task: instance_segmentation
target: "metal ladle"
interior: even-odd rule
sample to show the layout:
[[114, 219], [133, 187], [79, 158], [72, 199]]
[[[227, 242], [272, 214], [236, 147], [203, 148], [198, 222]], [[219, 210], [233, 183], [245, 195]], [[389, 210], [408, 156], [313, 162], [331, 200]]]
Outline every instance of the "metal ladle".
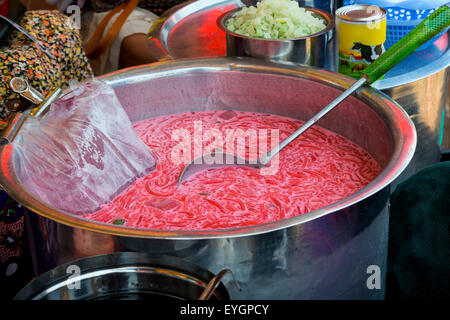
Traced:
[[282, 142], [267, 153], [255, 161], [244, 159], [231, 154], [216, 152], [203, 155], [193, 160], [185, 167], [180, 176], [178, 182], [178, 187], [191, 176], [201, 171], [224, 166], [241, 166], [253, 168], [261, 168], [267, 165], [273, 157], [335, 107], [366, 83], [370, 84], [377, 80], [393, 67], [426, 42], [445, 30], [450, 24], [450, 2], [437, 10], [382, 55], [365, 69], [361, 78], [332, 102], [324, 108]]

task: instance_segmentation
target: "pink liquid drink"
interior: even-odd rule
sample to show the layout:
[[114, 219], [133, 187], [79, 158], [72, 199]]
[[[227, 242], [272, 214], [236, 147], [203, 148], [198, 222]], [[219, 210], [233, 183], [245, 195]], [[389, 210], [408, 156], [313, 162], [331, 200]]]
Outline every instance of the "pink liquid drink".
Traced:
[[[237, 111], [208, 111], [169, 115], [135, 123], [134, 127], [139, 136], [154, 152], [158, 158], [156, 170], [133, 184], [114, 200], [95, 213], [83, 215], [88, 219], [131, 227], [167, 230], [207, 230], [242, 227], [270, 222], [303, 214], [339, 201], [356, 192], [372, 181], [382, 170], [375, 160], [359, 146], [337, 134], [317, 126], [312, 127], [281, 152], [276, 167], [273, 163], [265, 175], [257, 169], [238, 167], [226, 167], [200, 172], [177, 188], [177, 182], [182, 170], [189, 160], [218, 148], [228, 153], [226, 142], [232, 140], [233, 154], [240, 150], [244, 156], [252, 160], [271, 149], [271, 143], [277, 144], [302, 125], [302, 121], [281, 116]], [[247, 133], [242, 140], [232, 139], [243, 133]], [[273, 132], [279, 135], [275, 142]]]

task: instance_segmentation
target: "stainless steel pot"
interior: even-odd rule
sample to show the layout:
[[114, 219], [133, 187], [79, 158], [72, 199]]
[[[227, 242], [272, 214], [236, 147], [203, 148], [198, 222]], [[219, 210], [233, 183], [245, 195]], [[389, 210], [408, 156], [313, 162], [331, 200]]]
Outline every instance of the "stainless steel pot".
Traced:
[[[443, 132], [441, 124], [443, 111], [447, 103], [449, 78], [450, 52], [449, 46], [450, 32], [448, 32], [437, 41], [424, 50], [414, 52], [386, 74], [384, 78], [376, 82], [371, 86], [387, 94], [401, 105], [408, 113], [416, 126], [418, 135], [418, 142], [415, 154], [407, 170], [403, 172], [400, 178], [395, 180], [394, 185], [405, 180], [413, 174], [424, 168], [440, 161], [440, 139]], [[149, 50], [157, 59], [178, 59], [192, 57], [198, 58], [216, 56], [224, 56], [226, 52], [226, 36], [216, 25], [217, 18], [226, 11], [243, 6], [241, 0], [197, 0], [193, 2], [186, 2], [166, 12], [160, 22], [156, 23], [149, 33]], [[338, 55], [337, 50], [337, 36], [328, 45], [325, 69], [337, 72]], [[332, 8], [338, 8], [343, 5], [340, 1], [311, 0], [299, 1], [300, 6], [306, 6], [320, 8], [333, 13]], [[449, 139], [444, 139], [444, 147], [449, 148]], [[445, 125], [447, 134], [450, 122]]]
[[[387, 94], [400, 104], [408, 113], [415, 125], [418, 136], [418, 142], [414, 157], [408, 167], [394, 183], [394, 187], [416, 173], [428, 166], [439, 163], [441, 155], [440, 149], [444, 132], [443, 112], [448, 104], [450, 71], [449, 73], [450, 57], [449, 43], [450, 31], [437, 42], [424, 50], [415, 52], [391, 71], [391, 76], [385, 78], [374, 83], [373, 87]], [[446, 121], [445, 128], [449, 128], [450, 122]]]
[[[227, 230], [207, 231], [165, 231], [136, 229], [88, 221], [50, 207], [32, 196], [17, 179], [11, 160], [11, 145], [0, 148], [0, 185], [14, 198], [31, 210], [26, 220], [32, 245], [36, 272], [41, 273], [63, 263], [87, 256], [124, 251], [135, 251], [164, 254], [186, 259], [214, 273], [224, 269], [232, 269], [242, 289], [238, 291], [229, 283], [225, 282], [232, 299], [320, 299], [335, 298], [381, 299], [384, 295], [384, 280], [386, 269], [389, 185], [407, 166], [414, 152], [417, 137], [414, 126], [405, 112], [393, 99], [368, 86], [350, 97], [330, 114], [321, 120], [320, 125], [344, 136], [366, 149], [383, 168], [382, 173], [366, 187], [341, 201], [303, 215], [262, 225]], [[181, 112], [221, 109], [232, 109], [272, 113], [302, 119], [309, 118], [353, 83], [353, 79], [327, 71], [295, 65], [276, 64], [257, 59], [235, 58], [209, 58], [165, 62], [121, 71], [106, 76], [102, 79], [112, 85], [132, 122], [156, 116]], [[374, 270], [378, 270], [379, 289], [374, 288], [366, 283]]]
[[[109, 299], [120, 300], [157, 300], [161, 299], [192, 300], [197, 300], [207, 288], [208, 283], [213, 279], [214, 275], [198, 266], [178, 258], [167, 256], [128, 252], [117, 253], [85, 258], [62, 265], [36, 278], [16, 295], [15, 300], [105, 300]], [[212, 291], [211, 300], [229, 300], [229, 295], [223, 284], [219, 284], [217, 288]]]
[[327, 59], [327, 49], [329, 44], [332, 40], [335, 23], [334, 16], [329, 13], [319, 9], [306, 8], [306, 10], [312, 12], [315, 16], [323, 19], [327, 25], [325, 29], [317, 33], [310, 35], [293, 39], [280, 40], [276, 40], [253, 38], [245, 36], [232, 32], [226, 28], [226, 23], [229, 18], [238, 12], [242, 8], [236, 8], [220, 16], [217, 21], [218, 26], [226, 35], [226, 44], [227, 56], [239, 56], [260, 58], [268, 60], [297, 62], [311, 66], [324, 67]]

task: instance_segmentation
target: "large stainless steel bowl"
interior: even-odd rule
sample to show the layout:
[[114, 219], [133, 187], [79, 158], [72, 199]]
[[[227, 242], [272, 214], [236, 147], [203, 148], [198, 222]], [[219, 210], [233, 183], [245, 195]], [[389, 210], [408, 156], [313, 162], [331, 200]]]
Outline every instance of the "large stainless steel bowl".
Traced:
[[[320, 125], [344, 136], [366, 149], [383, 168], [382, 173], [366, 187], [341, 201], [303, 215], [266, 224], [228, 230], [206, 231], [168, 231], [136, 229], [88, 221], [53, 208], [35, 198], [17, 179], [11, 159], [11, 145], [0, 148], [0, 185], [14, 198], [32, 211], [27, 217], [36, 269], [41, 273], [63, 263], [87, 256], [122, 251], [135, 251], [165, 254], [186, 259], [214, 273], [226, 268], [232, 269], [243, 290], [238, 292], [233, 285], [226, 283], [232, 299], [243, 298], [296, 299], [305, 298], [384, 298], [384, 284], [378, 289], [367, 286], [368, 270], [379, 270], [380, 283], [384, 283], [386, 268], [389, 185], [408, 165], [416, 146], [416, 131], [406, 112], [389, 97], [367, 86], [348, 99], [320, 121]], [[352, 84], [354, 80], [339, 74], [304, 66], [275, 64], [257, 59], [233, 58], [210, 58], [166, 62], [125, 70], [105, 76], [103, 80], [112, 85], [132, 122], [156, 116], [182, 112], [221, 109], [234, 109], [272, 113], [306, 120]]]
[[270, 39], [253, 38], [232, 32], [226, 27], [227, 20], [243, 8], [236, 8], [220, 16], [217, 21], [218, 26], [226, 35], [226, 44], [227, 56], [231, 57], [235, 56], [261, 58], [266, 60], [281, 61], [287, 61], [299, 63], [317, 67], [324, 67], [327, 59], [327, 48], [333, 37], [335, 24], [334, 15], [319, 9], [306, 8], [306, 10], [311, 12], [314, 16], [320, 18], [326, 23], [326, 27], [322, 30], [316, 33], [306, 36], [290, 39], [282, 39], [278, 40]]

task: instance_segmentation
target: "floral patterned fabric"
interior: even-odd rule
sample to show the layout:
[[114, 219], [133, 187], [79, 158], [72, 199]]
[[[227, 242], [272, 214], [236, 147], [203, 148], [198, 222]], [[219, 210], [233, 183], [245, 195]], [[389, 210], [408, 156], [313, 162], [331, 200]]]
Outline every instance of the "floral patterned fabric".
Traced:
[[92, 72], [81, 46], [81, 41], [77, 30], [72, 26], [69, 18], [57, 11], [28, 11], [19, 24], [41, 43], [55, 58], [51, 59], [40, 51], [36, 45], [24, 35], [17, 30], [13, 31], [8, 42], [10, 46], [0, 49], [0, 70], [1, 74], [0, 91], [0, 120], [7, 121], [10, 115], [7, 104], [7, 100], [18, 99], [19, 95], [10, 90], [9, 81], [14, 77], [21, 77], [28, 80], [29, 84], [45, 96], [51, 88], [58, 86], [64, 88], [68, 86], [71, 80], [80, 81], [93, 76]]
[[[0, 120], [7, 122], [11, 115], [8, 109], [8, 102], [20, 97], [9, 88], [9, 81], [14, 77], [21, 77], [27, 80], [29, 84], [45, 96], [51, 88], [56, 86], [67, 87], [71, 81], [82, 81], [93, 76], [91, 68], [82, 49], [81, 42], [77, 29], [72, 27], [70, 19], [57, 11], [31, 11], [26, 13], [19, 24], [41, 43], [54, 56], [54, 60], [42, 53], [34, 43], [17, 30], [12, 32], [8, 41], [9, 46], [0, 48], [0, 70], [1, 74], [0, 89]], [[10, 299], [31, 280], [33, 273], [30, 254], [27, 244], [27, 237], [24, 227], [24, 217], [25, 209], [9, 197], [5, 192], [0, 189], [0, 299]]]

